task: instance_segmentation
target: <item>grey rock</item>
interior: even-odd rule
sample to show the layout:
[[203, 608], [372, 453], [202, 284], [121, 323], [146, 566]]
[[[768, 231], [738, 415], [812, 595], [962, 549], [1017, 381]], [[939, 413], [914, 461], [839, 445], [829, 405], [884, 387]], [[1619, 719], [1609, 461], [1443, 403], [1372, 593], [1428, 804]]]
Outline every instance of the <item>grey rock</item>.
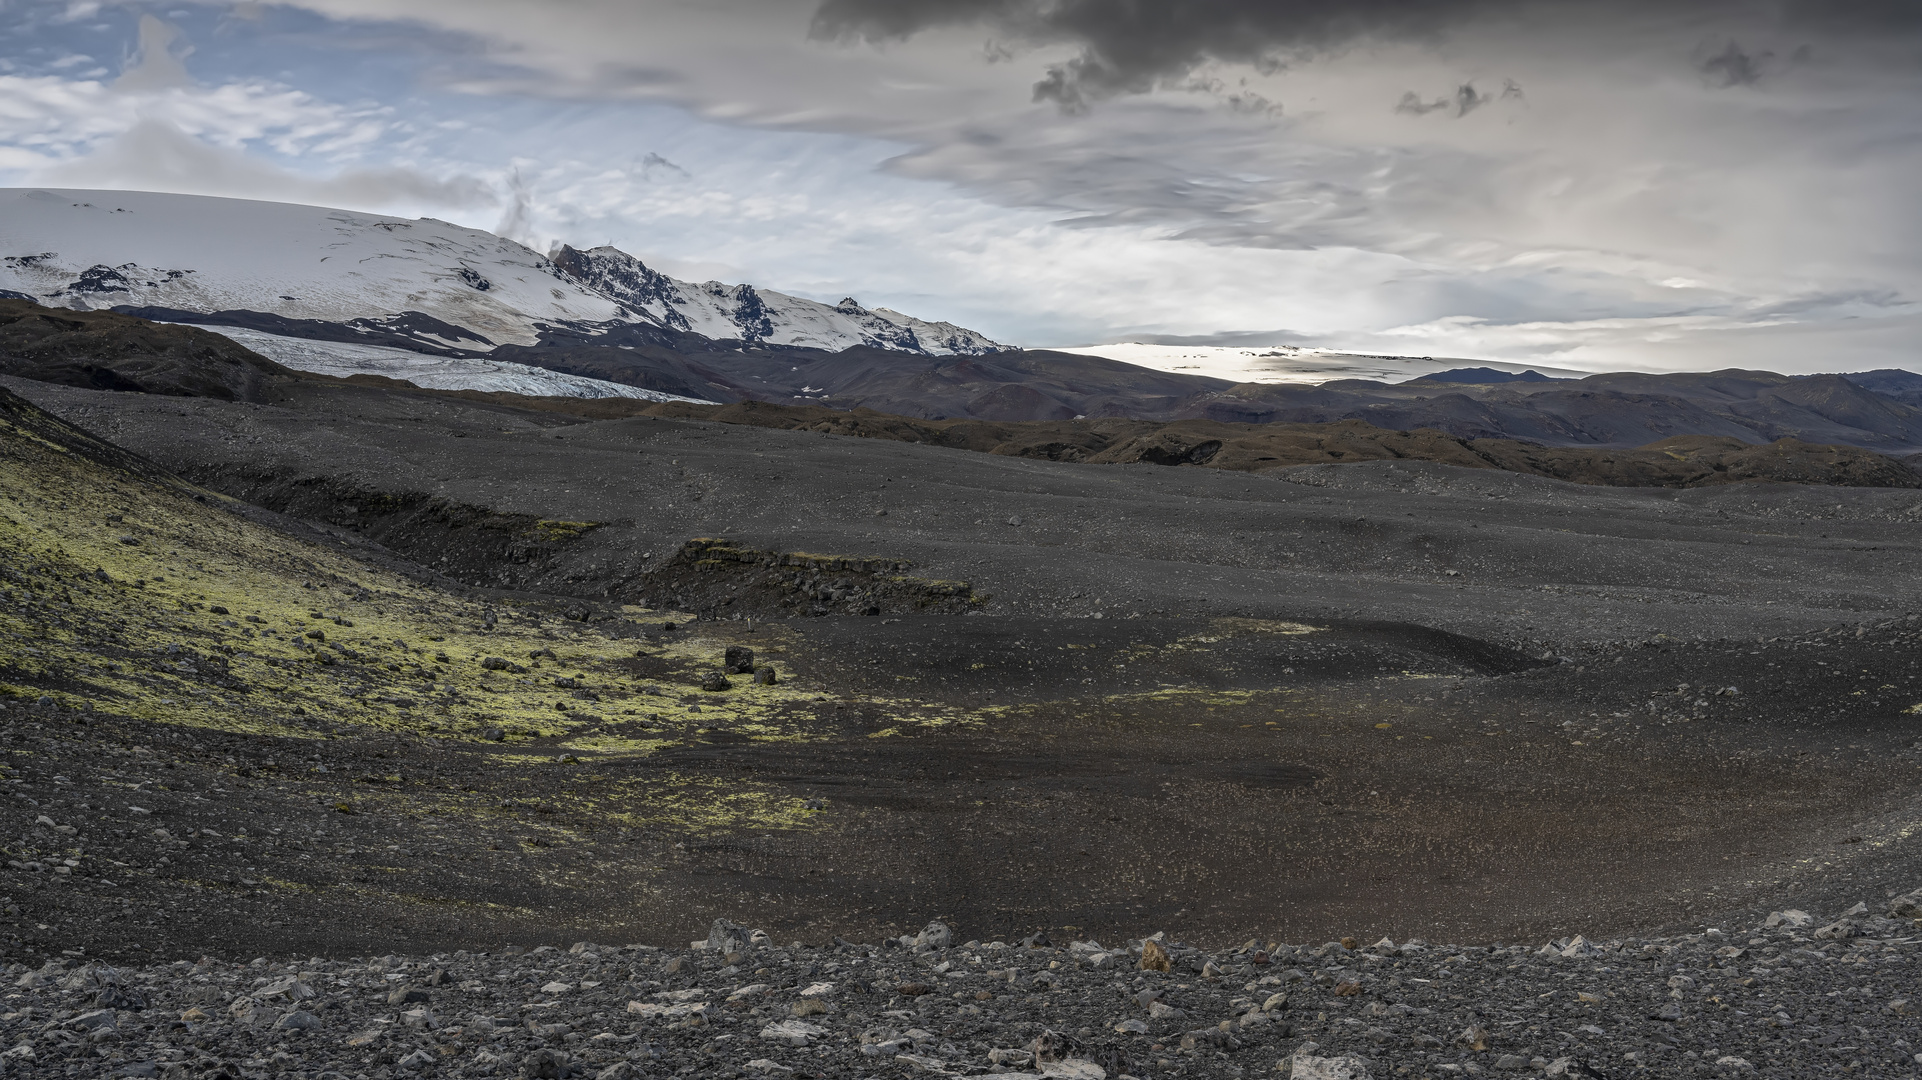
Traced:
[[564, 1080], [569, 1074], [569, 1056], [564, 1052], [546, 1048], [540, 1048], [529, 1053], [522, 1061], [519, 1074], [522, 1080]]
[[713, 923], [705, 943], [706, 949], [710, 952], [725, 956], [733, 953], [744, 952], [751, 942], [751, 934], [747, 928], [724, 918], [716, 918]]
[[946, 950], [951, 946], [953, 939], [952, 931], [947, 925], [939, 921], [933, 921], [928, 924], [914, 940], [914, 947], [936, 950]]
[[1371, 1075], [1366, 1060], [1353, 1056], [1322, 1057], [1297, 1052], [1288, 1059], [1289, 1068], [1285, 1075], [1292, 1080], [1370, 1080]]

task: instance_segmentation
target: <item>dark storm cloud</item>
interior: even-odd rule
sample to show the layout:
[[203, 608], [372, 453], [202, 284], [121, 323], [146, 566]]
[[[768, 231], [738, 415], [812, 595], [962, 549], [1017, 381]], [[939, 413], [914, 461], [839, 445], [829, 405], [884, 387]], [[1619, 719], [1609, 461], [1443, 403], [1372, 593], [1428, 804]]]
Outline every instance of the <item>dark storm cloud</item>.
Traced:
[[[1210, 62], [1245, 63], [1268, 71], [1294, 60], [1368, 40], [1395, 41], [1434, 39], [1490, 19], [1513, 19], [1551, 27], [1566, 15], [1593, 18], [1599, 8], [1616, 7], [1624, 18], [1648, 18], [1682, 33], [1688, 24], [1732, 23], [1782, 32], [1818, 35], [1922, 32], [1922, 5], [1910, 0], [1715, 0], [1680, 10], [1665, 0], [1614, 0], [1612, 5], [1558, 0], [822, 0], [811, 26], [815, 38], [878, 42], [906, 38], [927, 29], [976, 24], [1012, 41], [1078, 46], [1080, 54], [1050, 67], [1034, 86], [1034, 97], [1076, 111], [1101, 98], [1150, 90]], [[1753, 85], [1774, 56], [1747, 52], [1726, 38], [1721, 48], [1696, 58], [1702, 72], [1725, 87]], [[1463, 115], [1481, 102], [1448, 100], [1439, 105]], [[1434, 108], [1414, 98], [1412, 112]]]
[[1344, 3], [1291, 0], [1001, 0], [824, 0], [813, 21], [816, 38], [881, 40], [905, 38], [922, 30], [957, 24], [980, 24], [1009, 37], [1042, 44], [1069, 43], [1081, 47], [1081, 55], [1051, 68], [1034, 87], [1035, 100], [1051, 100], [1071, 109], [1118, 93], [1145, 92], [1164, 79], [1181, 76], [1211, 59], [1272, 69], [1296, 54], [1331, 48], [1364, 36], [1426, 37], [1481, 11], [1508, 6], [1501, 0], [1350, 0]]

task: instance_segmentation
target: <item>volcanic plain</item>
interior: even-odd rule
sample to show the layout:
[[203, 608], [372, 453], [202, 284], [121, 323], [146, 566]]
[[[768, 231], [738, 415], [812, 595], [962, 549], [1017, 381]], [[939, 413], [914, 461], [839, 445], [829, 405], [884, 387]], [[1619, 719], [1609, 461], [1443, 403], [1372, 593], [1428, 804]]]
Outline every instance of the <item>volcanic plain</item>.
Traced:
[[1039, 931], [1126, 939], [1177, 925], [1189, 939], [1437, 937], [1499, 941], [1697, 927], [1793, 905], [1825, 910], [1913, 888], [1922, 737], [1915, 490], [1750, 482], [1681, 489], [1601, 487], [1416, 460], [1308, 466], [1272, 472], [1048, 461], [894, 441], [652, 415], [603, 420], [390, 387], [296, 380], [257, 402], [156, 396], [8, 379], [0, 493], [0, 722], [6, 755], [4, 936], [18, 956], [77, 948], [105, 957], [413, 952], [590, 939], [670, 945], [722, 915], [796, 940], [909, 932], [938, 917], [968, 937], [1015, 940]]

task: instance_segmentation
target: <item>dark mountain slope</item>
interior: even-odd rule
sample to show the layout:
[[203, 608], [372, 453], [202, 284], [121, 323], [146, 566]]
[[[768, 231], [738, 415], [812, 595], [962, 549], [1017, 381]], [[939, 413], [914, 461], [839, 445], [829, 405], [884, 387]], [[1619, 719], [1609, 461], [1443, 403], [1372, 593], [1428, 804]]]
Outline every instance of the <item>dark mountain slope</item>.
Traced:
[[50, 309], [25, 300], [0, 300], [0, 373], [70, 386], [228, 400], [260, 401], [273, 383], [308, 377], [266, 359], [226, 337], [192, 327], [165, 325], [111, 312]]

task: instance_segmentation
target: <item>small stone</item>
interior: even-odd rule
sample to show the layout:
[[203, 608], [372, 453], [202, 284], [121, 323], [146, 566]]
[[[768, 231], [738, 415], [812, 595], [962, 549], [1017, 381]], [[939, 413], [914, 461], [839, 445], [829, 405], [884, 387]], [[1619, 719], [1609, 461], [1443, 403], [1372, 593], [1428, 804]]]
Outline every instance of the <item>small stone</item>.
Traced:
[[776, 1023], [768, 1024], [760, 1030], [759, 1037], [767, 1041], [784, 1042], [794, 1046], [806, 1046], [810, 1039], [827, 1034], [827, 1030], [817, 1025], [797, 1020], [785, 1020]]
[[523, 1061], [520, 1070], [521, 1080], [563, 1080], [570, 1071], [568, 1067], [569, 1056], [563, 1052], [545, 1048], [533, 1050]]
[[1137, 968], [1143, 971], [1170, 972], [1172, 964], [1170, 956], [1161, 944], [1151, 939], [1143, 941], [1142, 953]]
[[278, 1030], [299, 1030], [303, 1031], [314, 1030], [322, 1027], [323, 1023], [319, 1017], [303, 1010], [296, 1010], [283, 1015], [276, 1020], [273, 1027]]
[[98, 1009], [79, 1014], [67, 1022], [67, 1026], [82, 1030], [113, 1029], [117, 1028], [117, 1016], [113, 1009]]
[[1292, 1080], [1370, 1080], [1370, 1073], [1366, 1062], [1358, 1057], [1347, 1055], [1335, 1057], [1321, 1057], [1299, 1051], [1285, 1061], [1290, 1067], [1284, 1074]]

